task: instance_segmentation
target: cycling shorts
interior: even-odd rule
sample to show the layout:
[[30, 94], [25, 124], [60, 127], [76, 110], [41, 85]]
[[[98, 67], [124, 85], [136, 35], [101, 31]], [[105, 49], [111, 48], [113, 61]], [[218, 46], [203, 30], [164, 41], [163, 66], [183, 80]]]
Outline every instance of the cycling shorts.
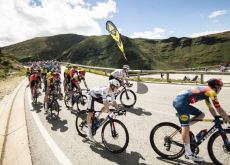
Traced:
[[102, 97], [95, 98], [90, 95], [88, 95], [88, 105], [87, 109], [89, 112], [93, 112], [94, 110], [94, 103], [95, 101], [99, 103], [103, 104], [103, 100]]
[[184, 95], [179, 95], [179, 97], [178, 95], [174, 101], [173, 100], [173, 105], [176, 110], [178, 114], [179, 119], [181, 126], [189, 126], [190, 119], [190, 115], [198, 116], [202, 114], [202, 112], [200, 110], [193, 106], [189, 104], [189, 100], [188, 96]]

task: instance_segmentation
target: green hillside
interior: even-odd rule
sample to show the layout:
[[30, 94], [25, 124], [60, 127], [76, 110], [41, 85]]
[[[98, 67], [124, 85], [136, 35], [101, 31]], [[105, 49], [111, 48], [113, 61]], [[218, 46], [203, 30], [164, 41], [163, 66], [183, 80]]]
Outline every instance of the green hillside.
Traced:
[[16, 61], [14, 57], [1, 53], [1, 49], [0, 51], [0, 80], [5, 78], [10, 74], [24, 74], [24, 69], [22, 65], [18, 62]]
[[[168, 39], [160, 40], [138, 39], [133, 39], [123, 36], [122, 39], [128, 60], [128, 63], [132, 69], [175, 69], [196, 67], [222, 64], [225, 60], [230, 60], [230, 32], [226, 32], [194, 38], [180, 38], [172, 37]], [[122, 54], [113, 39], [109, 35], [105, 36], [93, 36], [87, 37], [71, 34], [37, 38], [36, 38], [3, 48], [3, 51], [15, 56], [18, 60], [23, 61], [29, 60], [54, 59], [87, 65], [109, 67], [119, 67], [126, 62], [125, 61]]]

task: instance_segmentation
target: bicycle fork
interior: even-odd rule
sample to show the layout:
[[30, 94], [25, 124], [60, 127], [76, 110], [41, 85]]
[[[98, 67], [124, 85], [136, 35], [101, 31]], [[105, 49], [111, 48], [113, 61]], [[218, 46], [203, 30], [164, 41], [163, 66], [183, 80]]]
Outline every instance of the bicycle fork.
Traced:
[[118, 133], [116, 132], [115, 125], [113, 121], [113, 120], [110, 121], [111, 133], [112, 137], [114, 138], [118, 136]]

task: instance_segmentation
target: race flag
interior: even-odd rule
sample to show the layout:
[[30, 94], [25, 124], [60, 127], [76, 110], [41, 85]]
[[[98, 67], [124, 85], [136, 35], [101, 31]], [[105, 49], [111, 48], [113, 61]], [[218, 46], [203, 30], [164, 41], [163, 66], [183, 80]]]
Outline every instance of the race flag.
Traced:
[[107, 21], [106, 23], [106, 27], [107, 31], [111, 34], [112, 37], [116, 42], [118, 46], [123, 54], [123, 55], [126, 60], [127, 62], [127, 60], [124, 50], [123, 44], [121, 40], [121, 38], [119, 32], [116, 27], [111, 21]]

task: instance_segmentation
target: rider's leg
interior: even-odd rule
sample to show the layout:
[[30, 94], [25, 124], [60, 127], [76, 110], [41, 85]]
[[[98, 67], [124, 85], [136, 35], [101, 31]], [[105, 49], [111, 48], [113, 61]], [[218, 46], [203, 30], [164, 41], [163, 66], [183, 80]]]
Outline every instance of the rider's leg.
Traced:
[[88, 101], [88, 105], [87, 110], [88, 108], [87, 121], [87, 127], [88, 125], [87, 135], [88, 139], [92, 141], [95, 141], [94, 137], [93, 139], [92, 130], [92, 120], [94, 108], [94, 98], [90, 95], [89, 94]]
[[188, 159], [195, 161], [200, 162], [204, 160], [202, 157], [196, 156], [196, 155], [192, 153], [190, 143], [190, 126], [189, 128], [190, 120], [190, 114], [195, 115], [201, 117], [203, 116], [201, 111], [200, 111], [194, 107], [187, 104], [185, 104], [184, 105], [183, 100], [179, 100], [174, 101], [173, 104], [174, 108], [177, 110], [180, 123], [182, 123], [181, 124], [182, 133], [181, 131], [182, 136], [182, 140], [184, 144], [185, 150], [185, 157]]

